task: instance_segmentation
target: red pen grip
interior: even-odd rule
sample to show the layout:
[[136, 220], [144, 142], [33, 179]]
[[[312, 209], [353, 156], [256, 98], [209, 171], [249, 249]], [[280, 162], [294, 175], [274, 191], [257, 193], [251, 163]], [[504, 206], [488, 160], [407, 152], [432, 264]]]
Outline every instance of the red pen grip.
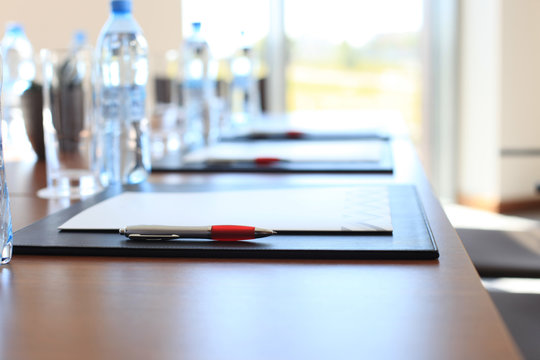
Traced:
[[304, 135], [304, 133], [299, 131], [289, 131], [286, 133], [286, 137], [290, 139], [299, 139], [303, 137]]
[[281, 161], [279, 158], [271, 157], [259, 157], [254, 159], [255, 164], [260, 165], [268, 165]]
[[211, 227], [211, 239], [219, 241], [232, 241], [254, 239], [255, 237], [255, 227], [246, 226], [226, 225], [215, 225]]

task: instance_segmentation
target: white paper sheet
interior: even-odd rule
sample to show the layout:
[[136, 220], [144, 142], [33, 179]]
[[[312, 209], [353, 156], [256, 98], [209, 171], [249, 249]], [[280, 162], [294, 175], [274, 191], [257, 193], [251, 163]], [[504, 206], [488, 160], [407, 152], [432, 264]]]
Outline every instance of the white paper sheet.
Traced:
[[368, 133], [375, 134], [408, 134], [407, 128], [404, 124], [402, 114], [397, 111], [391, 110], [318, 110], [309, 111], [297, 111], [285, 114], [265, 114], [257, 120], [249, 123], [245, 128], [233, 130], [230, 135], [269, 134], [281, 134], [292, 131], [296, 131], [312, 135], [332, 135], [336, 136], [343, 135], [360, 134], [360, 135]]
[[329, 187], [234, 191], [155, 193], [126, 192], [95, 205], [79, 213], [58, 228], [65, 230], [114, 230], [131, 225], [170, 225], [183, 226], [232, 225], [246, 225], [267, 228], [279, 231], [391, 231], [392, 227], [388, 195], [388, 189], [384, 186], [364, 186], [351, 187]]
[[299, 162], [349, 162], [354, 161], [377, 162], [381, 160], [385, 140], [342, 141], [279, 141], [281, 142], [260, 140], [255, 142], [222, 142], [208, 147], [195, 150], [184, 157], [185, 163], [192, 163], [224, 161], [252, 161], [258, 158], [277, 158], [284, 161]]

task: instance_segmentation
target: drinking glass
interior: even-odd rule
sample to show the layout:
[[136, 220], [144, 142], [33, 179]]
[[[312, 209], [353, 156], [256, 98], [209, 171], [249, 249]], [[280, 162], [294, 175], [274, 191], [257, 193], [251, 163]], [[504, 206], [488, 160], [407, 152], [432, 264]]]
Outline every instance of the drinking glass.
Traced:
[[[0, 127], [0, 250], [1, 256], [0, 265], [6, 264], [10, 262], [12, 255], [13, 240], [11, 215], [8, 192], [5, 175], [2, 141], [1, 126]], [[2, 59], [0, 56], [0, 98], [1, 100], [2, 84]], [[2, 103], [0, 99], [0, 121], [3, 118]]]
[[93, 127], [92, 85], [91, 81], [92, 61], [92, 51], [90, 47], [86, 46], [78, 49], [64, 50], [42, 49], [40, 53], [41, 59], [43, 82], [43, 126], [47, 179], [47, 187], [38, 191], [38, 196], [46, 198], [79, 198], [94, 194], [102, 189], [99, 179], [95, 146], [96, 132]]

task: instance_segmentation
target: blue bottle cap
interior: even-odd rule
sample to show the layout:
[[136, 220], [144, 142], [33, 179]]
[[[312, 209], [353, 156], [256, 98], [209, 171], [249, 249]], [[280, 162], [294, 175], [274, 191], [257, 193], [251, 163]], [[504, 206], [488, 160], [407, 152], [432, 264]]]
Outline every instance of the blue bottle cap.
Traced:
[[17, 22], [10, 22], [6, 24], [6, 32], [15, 35], [19, 35], [24, 34], [24, 30], [23, 25]]
[[193, 22], [192, 24], [192, 28], [194, 32], [199, 32], [201, 28], [201, 23], [199, 22]]
[[77, 46], [83, 46], [87, 41], [87, 35], [85, 31], [81, 30], [76, 30], [73, 35], [73, 39], [72, 40], [74, 45]]
[[132, 2], [129, 0], [112, 0], [111, 3], [111, 8], [113, 13], [116, 14], [123, 14], [130, 13], [132, 10]]

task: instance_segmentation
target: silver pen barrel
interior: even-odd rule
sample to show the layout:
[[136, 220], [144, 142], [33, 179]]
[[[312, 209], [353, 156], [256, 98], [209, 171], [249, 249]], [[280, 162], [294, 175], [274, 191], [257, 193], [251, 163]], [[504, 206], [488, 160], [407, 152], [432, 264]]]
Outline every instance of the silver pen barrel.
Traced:
[[144, 235], [156, 235], [154, 236], [165, 235], [169, 236], [174, 235], [178, 237], [195, 238], [211, 238], [211, 226], [187, 226], [183, 227], [177, 226], [167, 226], [145, 225], [141, 225], [139, 226], [128, 226], [119, 230], [120, 233], [128, 237], [133, 234]]

